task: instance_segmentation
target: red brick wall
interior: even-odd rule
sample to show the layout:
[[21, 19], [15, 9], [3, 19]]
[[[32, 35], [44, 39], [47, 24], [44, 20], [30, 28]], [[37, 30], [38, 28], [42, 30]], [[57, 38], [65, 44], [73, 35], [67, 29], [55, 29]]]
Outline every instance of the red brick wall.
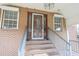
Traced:
[[77, 26], [75, 25], [70, 27], [69, 28], [69, 36], [71, 44], [71, 47], [73, 51], [79, 52], [79, 45], [77, 37]]
[[26, 19], [27, 21], [27, 13], [26, 9], [22, 8], [20, 8], [20, 14], [19, 25], [19, 29], [17, 30], [8, 30], [0, 29], [0, 57], [1, 55], [4, 56], [14, 56], [18, 55], [18, 50], [20, 43], [24, 30], [27, 23]]
[[74, 26], [72, 26], [68, 28], [70, 40], [77, 40], [77, 28], [74, 24]]

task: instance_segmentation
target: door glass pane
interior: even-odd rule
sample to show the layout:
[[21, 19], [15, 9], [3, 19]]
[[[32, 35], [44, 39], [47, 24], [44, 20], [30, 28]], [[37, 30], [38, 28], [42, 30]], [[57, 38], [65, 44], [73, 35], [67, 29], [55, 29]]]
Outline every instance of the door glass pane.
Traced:
[[33, 23], [34, 21], [33, 26], [33, 38], [41, 38], [43, 36], [42, 33], [42, 16], [40, 15], [34, 15], [34, 19]]

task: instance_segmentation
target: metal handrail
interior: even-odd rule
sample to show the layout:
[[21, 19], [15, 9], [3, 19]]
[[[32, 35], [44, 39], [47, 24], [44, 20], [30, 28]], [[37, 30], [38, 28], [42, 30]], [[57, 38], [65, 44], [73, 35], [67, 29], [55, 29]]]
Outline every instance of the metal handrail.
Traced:
[[24, 50], [26, 45], [27, 37], [27, 27], [26, 27], [22, 38], [21, 41], [19, 48], [18, 55], [20, 56], [24, 56], [24, 54], [25, 50]]

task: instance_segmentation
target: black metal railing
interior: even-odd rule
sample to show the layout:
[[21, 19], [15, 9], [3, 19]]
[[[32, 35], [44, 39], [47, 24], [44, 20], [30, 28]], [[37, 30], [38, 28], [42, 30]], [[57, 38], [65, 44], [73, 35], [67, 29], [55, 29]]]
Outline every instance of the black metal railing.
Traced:
[[79, 53], [79, 41], [71, 40], [70, 41], [72, 49], [72, 51], [77, 52], [75, 53]]

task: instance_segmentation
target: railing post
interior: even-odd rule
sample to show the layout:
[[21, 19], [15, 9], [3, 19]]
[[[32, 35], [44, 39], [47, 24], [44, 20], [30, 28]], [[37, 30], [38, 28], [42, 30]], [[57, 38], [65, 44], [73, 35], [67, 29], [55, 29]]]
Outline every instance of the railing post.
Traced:
[[72, 54], [72, 50], [70, 41], [68, 29], [67, 30], [67, 41], [70, 45], [65, 48], [68, 48], [70, 50], [66, 52], [69, 52], [70, 57]]

